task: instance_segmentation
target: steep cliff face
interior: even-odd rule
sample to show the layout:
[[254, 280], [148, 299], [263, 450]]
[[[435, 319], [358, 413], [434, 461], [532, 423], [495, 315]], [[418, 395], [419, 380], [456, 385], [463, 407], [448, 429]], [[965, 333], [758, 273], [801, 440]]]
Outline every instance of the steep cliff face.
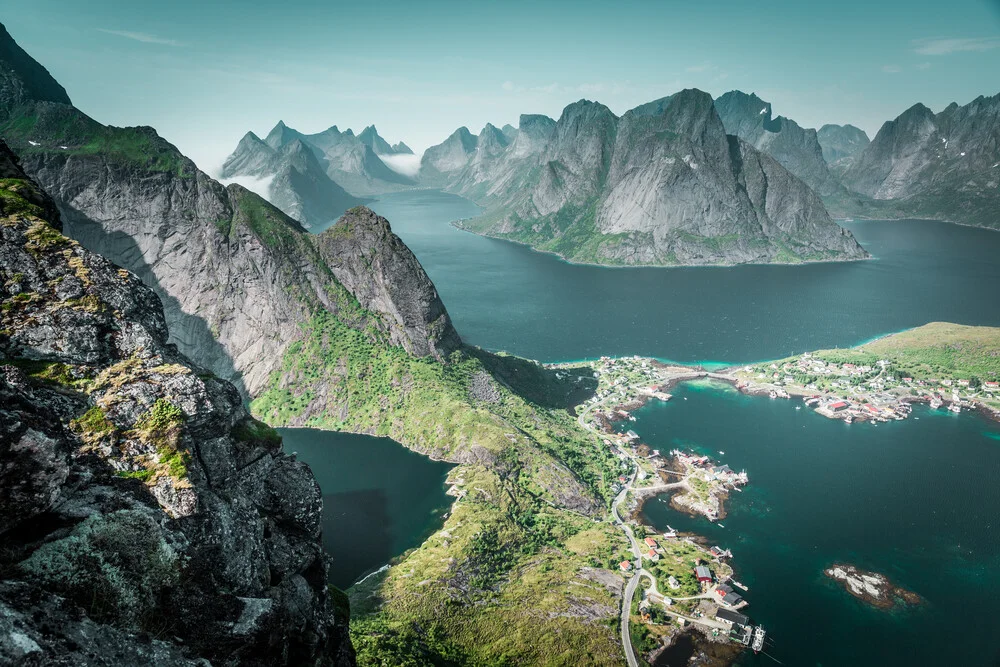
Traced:
[[61, 234], [55, 207], [19, 168], [5, 145], [0, 144], [0, 282], [3, 286], [0, 314], [0, 645], [0, 662], [7, 664], [204, 664], [199, 657], [220, 665], [353, 665], [345, 618], [337, 618], [326, 585], [326, 564], [320, 540], [322, 499], [309, 468], [282, 454], [278, 434], [246, 414], [236, 388], [193, 364], [168, 343], [167, 324], [157, 296], [132, 275]]
[[773, 118], [771, 104], [762, 100], [754, 94], [747, 94], [740, 91], [731, 91], [715, 100], [715, 106], [727, 133], [737, 136], [774, 159], [821, 195], [831, 194], [839, 188], [838, 183], [830, 173], [819, 142], [816, 130], [803, 128], [790, 119], [779, 116]]
[[[352, 299], [321, 258], [315, 238], [282, 212], [238, 185], [224, 187], [207, 176], [150, 128], [116, 128], [103, 126], [67, 104], [0, 99], [8, 119], [0, 131], [22, 157], [26, 169], [53, 197], [61, 211], [67, 235], [136, 273], [159, 294], [163, 303], [172, 342], [185, 354], [221, 377], [232, 380], [252, 397], [269, 382], [289, 344], [302, 335], [300, 326], [319, 310], [340, 314], [345, 299]], [[345, 323], [363, 329], [370, 325], [385, 331], [408, 331], [395, 320], [399, 312], [369, 312]], [[436, 312], [425, 321], [439, 323], [442, 341], [458, 340], [448, 320]], [[409, 350], [439, 350], [440, 344], [408, 339], [404, 334], [394, 338]], [[288, 130], [280, 135], [289, 140], [278, 151], [301, 140]], [[407, 277], [430, 284], [424, 272]], [[388, 295], [371, 303], [393, 303]], [[298, 156], [310, 159], [301, 149]]]
[[[582, 101], [568, 107], [548, 134], [544, 149], [519, 160], [512, 171], [493, 170], [511, 187], [481, 186], [479, 200], [490, 209], [484, 217], [463, 223], [472, 230], [521, 241], [577, 261], [617, 264], [691, 264], [856, 259], [868, 256], [850, 234], [831, 221], [814, 191], [778, 163], [738, 138], [728, 136], [710, 96], [691, 89], [656, 101], [617, 118], [603, 105]], [[474, 196], [477, 191], [458, 181], [458, 191]], [[508, 150], [495, 164], [511, 164], [512, 150]], [[526, 133], [522, 128], [513, 148]]]
[[831, 165], [836, 162], [853, 156], [866, 148], [870, 142], [868, 135], [862, 130], [852, 125], [842, 125], [826, 124], [817, 131], [817, 140], [819, 141], [824, 159]]
[[450, 175], [460, 171], [467, 165], [476, 148], [477, 138], [464, 126], [455, 131], [442, 143], [428, 148], [421, 157], [421, 180], [426, 183], [441, 183]]
[[853, 158], [850, 167], [843, 173], [843, 182], [853, 191], [891, 205], [903, 215], [934, 218], [1000, 229], [1000, 143], [1000, 94], [990, 97], [979, 97], [963, 107], [953, 103], [937, 115], [922, 104], [916, 104], [894, 120], [885, 123], [870, 144]]
[[434, 287], [413, 254], [392, 231], [387, 220], [364, 207], [358, 207], [349, 211], [330, 229], [319, 236], [316, 241], [321, 255], [337, 279], [357, 300], [364, 309], [391, 316], [391, 324], [388, 331], [391, 342], [418, 356], [432, 356], [442, 361], [461, 346], [461, 341]]

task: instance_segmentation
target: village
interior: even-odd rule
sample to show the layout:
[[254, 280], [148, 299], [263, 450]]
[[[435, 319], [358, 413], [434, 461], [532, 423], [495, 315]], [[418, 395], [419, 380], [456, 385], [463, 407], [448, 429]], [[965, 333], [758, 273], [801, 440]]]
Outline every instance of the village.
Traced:
[[745, 366], [733, 372], [737, 388], [747, 393], [778, 398], [802, 397], [806, 405], [825, 417], [842, 420], [848, 423], [861, 421], [877, 423], [905, 419], [910, 415], [912, 403], [927, 403], [933, 409], [945, 409], [956, 414], [966, 410], [982, 409], [995, 413], [1000, 396], [1000, 382], [982, 381], [977, 378], [915, 378], [900, 372], [890, 360], [882, 359], [870, 365], [824, 359], [807, 353], [789, 360]]
[[[727, 563], [733, 552], [717, 545], [707, 547], [699, 544], [695, 535], [680, 534], [671, 528], [660, 535], [635, 520], [644, 500], [658, 494], [672, 493], [671, 503], [677, 509], [716, 521], [724, 517], [724, 499], [749, 482], [746, 471], [737, 472], [700, 453], [675, 449], [666, 455], [642, 442], [638, 434], [626, 427], [635, 418], [629, 413], [650, 400], [670, 401], [668, 387], [679, 381], [699, 377], [702, 373], [687, 367], [673, 366], [637, 357], [613, 359], [606, 357], [590, 364], [598, 376], [598, 390], [577, 415], [581, 425], [600, 434], [604, 445], [613, 449], [621, 462], [621, 473], [614, 485], [613, 515], [631, 542], [632, 556], [618, 563], [623, 574], [636, 580], [628, 585], [623, 613], [623, 634], [636, 631], [665, 647], [677, 633], [688, 627], [697, 628], [708, 641], [736, 644], [762, 651], [766, 633], [739, 610], [750, 604], [742, 597], [748, 588], [733, 578], [733, 568]], [[632, 597], [640, 581], [648, 583], [637, 600]], [[640, 629], [628, 630], [632, 622]]]

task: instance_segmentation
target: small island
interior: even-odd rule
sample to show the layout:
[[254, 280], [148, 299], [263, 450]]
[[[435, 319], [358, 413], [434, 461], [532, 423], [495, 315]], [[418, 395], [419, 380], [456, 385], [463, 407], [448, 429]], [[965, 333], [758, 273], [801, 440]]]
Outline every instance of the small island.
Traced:
[[918, 594], [893, 584], [885, 575], [860, 569], [855, 566], [847, 564], [835, 564], [830, 568], [825, 570], [824, 575], [842, 584], [844, 589], [857, 598], [879, 609], [888, 610], [901, 605], [916, 605], [924, 602]]

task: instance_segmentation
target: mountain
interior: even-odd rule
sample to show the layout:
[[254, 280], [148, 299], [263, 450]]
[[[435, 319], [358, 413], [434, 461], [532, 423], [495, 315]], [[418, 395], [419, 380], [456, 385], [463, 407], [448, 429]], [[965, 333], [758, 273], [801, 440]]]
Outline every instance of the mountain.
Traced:
[[[401, 143], [392, 148], [377, 132], [374, 126], [367, 127], [357, 136], [349, 129], [342, 132], [335, 126], [317, 134], [306, 135], [279, 121], [262, 142], [251, 132], [247, 133], [225, 164], [220, 176], [227, 179], [242, 176], [262, 177], [276, 175], [283, 166], [283, 161], [275, 158], [267, 149], [281, 153], [299, 141], [310, 150], [316, 159], [316, 165], [301, 173], [304, 179], [321, 189], [330, 189], [335, 193], [325, 195], [325, 200], [316, 200], [314, 191], [310, 188], [310, 197], [303, 192], [279, 192], [279, 200], [302, 200], [301, 208], [327, 212], [331, 201], [337, 202], [338, 214], [361, 201], [360, 197], [397, 190], [416, 185], [414, 180], [393, 170], [379, 158], [379, 154], [387, 155], [411, 153], [410, 149]], [[336, 218], [322, 213], [320, 223]], [[319, 176], [324, 171], [332, 186]]]
[[506, 124], [500, 129], [509, 141], [513, 141], [517, 134], [517, 128], [516, 128], [509, 124]]
[[424, 153], [421, 159], [421, 179], [426, 182], [434, 182], [447, 178], [447, 175], [460, 170], [468, 164], [470, 157], [476, 149], [477, 138], [464, 126], [456, 130], [442, 143], [428, 148]]
[[862, 258], [868, 256], [849, 233], [832, 222], [815, 193], [776, 161], [739, 138], [728, 136], [711, 97], [698, 90], [687, 90], [616, 117], [606, 106], [583, 100], [568, 106], [554, 124], [541, 117], [524, 118], [516, 140], [496, 163], [503, 166], [525, 138], [516, 178], [498, 166], [493, 174], [504, 174], [505, 188], [487, 182], [476, 189], [469, 186], [467, 172], [449, 186], [455, 191], [472, 193], [487, 210], [485, 216], [461, 223], [472, 231], [523, 242], [574, 261], [608, 264], [690, 264], [801, 261]]
[[9, 106], [16, 107], [30, 101], [47, 102], [62, 104], [69, 104], [70, 100], [64, 88], [52, 78], [48, 71], [19, 47], [1, 23], [0, 26], [0, 98], [9, 100]]
[[[420, 263], [379, 216], [364, 208], [353, 209], [322, 234], [312, 234], [251, 191], [216, 183], [150, 128], [115, 128], [99, 124], [66, 103], [0, 99], [5, 120], [0, 127], [53, 197], [70, 236], [137, 271], [164, 305], [166, 359], [176, 359], [171, 343], [205, 369], [194, 374], [204, 382], [214, 368], [241, 382], [253, 414], [273, 426], [304, 426], [385, 435], [416, 451], [457, 464], [449, 477], [457, 498], [438, 534], [351, 592], [351, 636], [365, 664], [487, 664], [500, 655], [515, 655], [527, 664], [543, 663], [554, 652], [575, 663], [614, 664], [622, 655], [613, 627], [621, 600], [622, 578], [602, 564], [621, 539], [610, 521], [595, 522], [610, 501], [619, 462], [595, 434], [582, 428], [568, 409], [592, 396], [597, 382], [587, 367], [555, 372], [532, 362], [463, 346]], [[221, 603], [241, 617], [221, 630], [251, 631], [256, 620], [274, 632], [259, 654], [220, 641], [216, 652], [232, 651], [220, 664], [316, 664], [304, 650], [271, 656], [311, 629], [305, 589], [281, 599], [299, 610], [287, 625], [268, 625], [267, 602], [232, 600], [220, 585]], [[147, 375], [140, 348], [130, 342], [138, 329], [126, 326], [112, 336], [72, 330], [73, 341], [122, 341], [125, 360], [100, 372], [130, 401], [142, 391], [173, 391], [187, 381], [178, 361]], [[221, 452], [218, 463], [229, 471], [211, 476], [212, 486], [242, 510], [255, 506], [240, 494], [257, 492], [258, 476], [231, 491], [225, 481], [261, 471], [270, 459]], [[207, 617], [188, 611], [184, 615], [158, 614], [135, 664], [171, 664], [170, 645], [151, 637], [164, 629], [188, 643], [188, 634], [174, 632], [175, 624], [197, 625]], [[80, 664], [118, 664], [134, 655], [104, 637], [118, 629], [85, 625]], [[240, 523], [221, 537], [250, 548], [268, 535], [281, 542], [285, 533]], [[162, 405], [140, 423], [186, 434], [173, 408]], [[58, 599], [35, 596], [10, 607], [43, 623], [44, 604], [60, 609]], [[256, 502], [313, 508], [295, 493], [277, 487]], [[297, 542], [274, 545], [274, 558], [305, 559]], [[198, 427], [198, 453], [210, 452], [221, 434]], [[36, 301], [31, 293], [4, 297], [2, 313]], [[513, 647], [491, 633], [498, 622], [515, 631], [519, 642]], [[74, 319], [40, 333], [58, 336], [84, 321]], [[284, 570], [274, 570], [270, 590], [285, 591]], [[96, 412], [81, 426], [106, 432]], [[226, 520], [225, 504], [202, 508], [206, 522], [216, 510]], [[33, 368], [40, 376], [63, 378], [62, 369]], [[17, 274], [5, 276], [4, 289], [20, 289]], [[49, 233], [14, 248], [53, 242]], [[65, 280], [44, 284], [51, 291], [74, 286]], [[272, 442], [266, 426], [254, 424], [252, 431]], [[129, 311], [120, 299], [102, 312]], [[318, 568], [307, 573], [310, 585], [323, 577]], [[89, 581], [80, 579], [78, 591], [95, 593]], [[50, 617], [49, 628], [63, 626], [64, 615]], [[116, 430], [132, 424], [111, 417]], [[154, 387], [131, 387], [149, 377]], [[185, 516], [178, 525], [203, 525]], [[335, 606], [344, 614], [347, 606], [338, 596]], [[129, 476], [153, 479], [136, 469]], [[127, 543], [144, 543], [126, 532]], [[85, 298], [79, 307], [100, 306]], [[546, 580], [543, 590], [527, 583]], [[254, 572], [233, 574], [253, 580]]]
[[357, 137], [358, 141], [370, 147], [378, 155], [412, 154], [412, 150], [402, 142], [397, 143], [394, 147], [379, 135], [374, 125], [366, 127]]
[[0, 636], [0, 661], [4, 664], [127, 664], [196, 665], [207, 659], [216, 664], [354, 665], [346, 620], [327, 588], [327, 562], [320, 538], [323, 502], [309, 467], [282, 453], [279, 434], [248, 415], [235, 387], [197, 366], [171, 346], [160, 299], [136, 277], [64, 236], [56, 206], [21, 170], [13, 153], [0, 141], [0, 220], [0, 279], [3, 283], [0, 346], [0, 535]]
[[769, 155], [822, 196], [837, 192], [839, 185], [830, 173], [815, 130], [802, 128], [792, 120], [781, 116], [773, 117], [771, 104], [762, 100], [754, 94], [747, 94], [740, 91], [731, 91], [718, 98], [714, 104], [727, 133], [737, 136], [761, 151]]
[[1000, 186], [1000, 94], [989, 97], [981, 96], [963, 106], [953, 103], [937, 114], [922, 104], [916, 104], [894, 120], [886, 122], [869, 145], [855, 156], [841, 178], [849, 189], [889, 207], [899, 216], [938, 219], [1000, 229]]
[[361, 204], [362, 200], [349, 194], [328, 176], [314, 154], [314, 149], [306, 145], [304, 140], [290, 133], [283, 136], [272, 131], [267, 141], [261, 141], [252, 131], [246, 134], [224, 164], [220, 175], [223, 179], [244, 176], [259, 178], [270, 177], [268, 188], [268, 199], [285, 213], [310, 228], [327, 226], [348, 209]]
[[841, 125], [825, 124], [817, 132], [817, 140], [819, 141], [824, 159], [831, 165], [839, 160], [853, 156], [865, 148], [870, 142], [868, 135], [862, 130], [852, 125]]

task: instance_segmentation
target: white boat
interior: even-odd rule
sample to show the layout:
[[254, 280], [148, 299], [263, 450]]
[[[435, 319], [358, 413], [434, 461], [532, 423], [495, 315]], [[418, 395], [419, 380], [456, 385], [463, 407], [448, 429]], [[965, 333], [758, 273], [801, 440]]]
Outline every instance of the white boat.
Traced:
[[724, 528], [725, 527], [724, 524], [718, 523], [720, 524], [716, 524], [721, 528]]
[[957, 414], [961, 412], [961, 409], [957, 404], [953, 403], [947, 407], [950, 411]]
[[721, 450], [719, 450], [719, 454], [721, 455], [725, 455], [725, 452]]

